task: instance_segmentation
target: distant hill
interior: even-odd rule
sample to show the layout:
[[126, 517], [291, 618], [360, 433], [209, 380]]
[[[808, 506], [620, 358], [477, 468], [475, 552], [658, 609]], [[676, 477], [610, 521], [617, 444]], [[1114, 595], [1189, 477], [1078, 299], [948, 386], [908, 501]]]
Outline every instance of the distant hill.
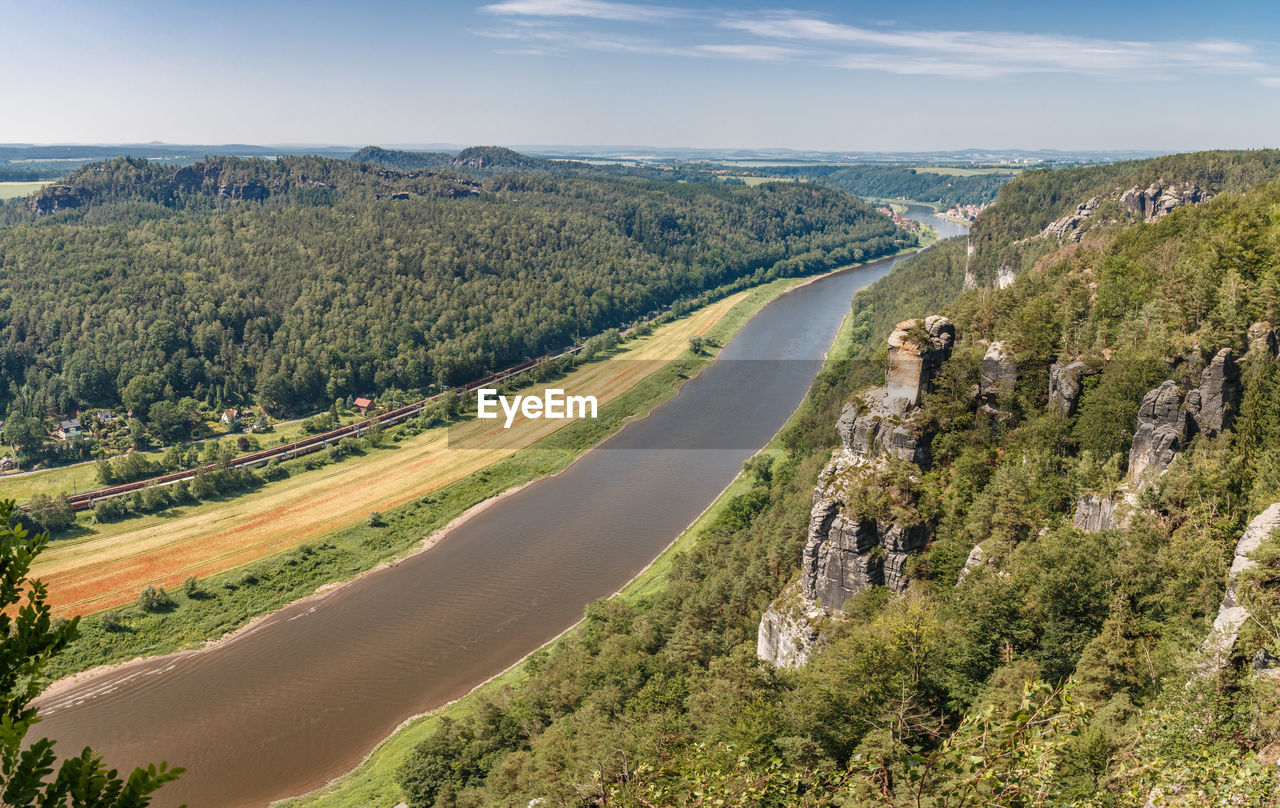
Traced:
[[376, 146], [366, 146], [348, 158], [353, 162], [374, 164], [398, 170], [445, 170], [477, 176], [489, 176], [501, 173], [520, 172], [548, 172], [578, 174], [587, 173], [602, 173], [589, 164], [570, 160], [552, 160], [526, 155], [504, 147], [494, 146], [476, 146], [467, 148], [455, 154], [384, 149]]
[[[972, 280], [980, 284], [991, 283], [1002, 266], [1015, 273], [1029, 267], [1036, 258], [1057, 244], [1055, 239], [1036, 239], [1053, 223], [1065, 229], [1060, 235], [1079, 241], [1089, 229], [1110, 223], [1152, 220], [1152, 207], [1168, 194], [1186, 195], [1184, 201], [1203, 200], [1222, 193], [1241, 193], [1261, 183], [1280, 178], [1280, 149], [1245, 151], [1210, 151], [1058, 170], [1040, 169], [1024, 172], [1001, 188], [996, 202], [976, 220], [970, 234], [971, 253], [968, 270]], [[1162, 204], [1182, 205], [1184, 200], [1171, 197]], [[1126, 202], [1121, 201], [1130, 190], [1136, 193]], [[1083, 212], [1091, 200], [1096, 200], [1095, 207]]]

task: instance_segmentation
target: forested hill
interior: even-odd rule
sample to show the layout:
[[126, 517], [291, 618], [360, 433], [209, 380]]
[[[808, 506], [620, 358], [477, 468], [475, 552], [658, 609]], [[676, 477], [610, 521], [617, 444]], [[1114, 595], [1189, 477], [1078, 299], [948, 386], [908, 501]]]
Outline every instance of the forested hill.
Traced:
[[[898, 250], [915, 239], [847, 194], [789, 183], [750, 188], [518, 173], [478, 182], [431, 172], [397, 172], [371, 165], [319, 158], [287, 158], [271, 161], [218, 158], [180, 169], [124, 159], [89, 166], [35, 199], [6, 204], [7, 226], [0, 228], [0, 404], [8, 415], [45, 420], [87, 406], [126, 406], [145, 421], [157, 401], [204, 407], [259, 402], [278, 412], [391, 388], [420, 393], [436, 382], [456, 383], [520, 359], [538, 356], [718, 287], [822, 270]], [[77, 200], [74, 207], [41, 203], [51, 198]]]
[[[1167, 193], [1183, 194], [1197, 192], [1201, 199], [1225, 192], [1240, 192], [1280, 176], [1280, 150], [1218, 151], [1163, 156], [1151, 159], [1056, 170], [1036, 170], [1023, 173], [1001, 188], [995, 204], [982, 213], [970, 232], [974, 254], [970, 261], [971, 274], [980, 282], [990, 283], [1001, 265], [1018, 271], [1029, 267], [1051, 247], [1052, 239], [1035, 239], [1050, 225], [1096, 199], [1098, 205], [1077, 223], [1068, 222], [1067, 235], [1079, 240], [1087, 229], [1109, 222], [1130, 223], [1152, 219], [1150, 206]], [[1121, 200], [1132, 189], [1145, 196], [1154, 191], [1141, 210]], [[1078, 226], [1081, 232], [1071, 236]]]
[[289, 156], [272, 159], [217, 156], [181, 168], [139, 158], [124, 157], [85, 166], [33, 195], [25, 204], [17, 200], [5, 206], [0, 223], [31, 222], [31, 215], [61, 214], [54, 221], [79, 220], [86, 209], [117, 203], [135, 203], [128, 211], [118, 206], [88, 221], [101, 221], [103, 216], [167, 215], [165, 210], [226, 208], [237, 203], [273, 201], [283, 205], [324, 205], [340, 199], [369, 201], [398, 195], [457, 198], [480, 193], [480, 186], [472, 178], [433, 171], [393, 171], [376, 166], [314, 156]]
[[374, 146], [366, 146], [353, 155], [349, 160], [359, 163], [371, 163], [398, 170], [432, 169], [459, 172], [481, 176], [503, 173], [537, 171], [559, 171], [564, 174], [574, 170], [583, 171], [592, 170], [590, 164], [566, 160], [552, 160], [525, 155], [507, 148], [492, 146], [480, 146], [470, 147], [455, 154], [436, 152], [419, 152], [399, 150], [390, 150]]
[[809, 166], [773, 166], [757, 170], [764, 175], [806, 179], [843, 190], [862, 198], [893, 199], [901, 198], [945, 206], [989, 203], [995, 199], [1000, 188], [1016, 175], [1012, 172], [998, 171], [975, 173], [936, 171], [901, 166], [879, 165], [847, 166], [813, 165]]
[[[1000, 203], [1036, 231], [1101, 189], [1188, 178], [1215, 190], [1213, 199], [1180, 206], [1150, 222], [1118, 217], [1089, 224], [1081, 240], [1045, 238], [1045, 252], [999, 288], [988, 282], [964, 292], [965, 239], [948, 240], [906, 261], [854, 300], [851, 361], [824, 369], [777, 450], [750, 461], [739, 488], [665, 571], [664, 585], [590, 606], [583, 625], [548, 652], [534, 655], [520, 684], [487, 695], [460, 721], [442, 723], [404, 762], [398, 777], [409, 806], [546, 804], [819, 806], [996, 805], [1126, 808], [1280, 804], [1280, 678], [1280, 531], [1267, 522], [1254, 569], [1240, 574], [1228, 604], [1244, 604], [1254, 615], [1222, 657], [1204, 653], [1245, 526], [1280, 498], [1280, 179], [1245, 190], [1245, 172], [1267, 173], [1263, 159], [1210, 154], [1064, 173], [1082, 196], [1044, 203], [1029, 188], [1057, 186], [1053, 174], [1035, 177]], [[855, 441], [877, 436], [841, 414], [867, 415], [866, 387], [885, 382], [885, 340], [898, 321], [934, 314], [949, 316], [959, 337], [915, 411], [886, 418], [894, 446], [918, 441], [925, 451], [910, 460], [895, 452], [819, 477]], [[795, 583], [839, 557], [852, 578], [888, 567], [886, 552], [899, 556], [900, 591], [871, 583], [841, 603], [796, 603]], [[809, 644], [807, 665], [779, 669], [756, 658], [761, 616], [770, 605], [812, 621], [788, 640]], [[1138, 480], [1126, 471], [1134, 454], [1161, 465]], [[815, 483], [840, 506], [835, 514], [816, 509]], [[1116, 508], [1106, 520], [1090, 517], [1104, 500]], [[908, 537], [923, 535], [924, 547], [904, 554]], [[806, 540], [829, 529], [825, 541], [806, 551]]]

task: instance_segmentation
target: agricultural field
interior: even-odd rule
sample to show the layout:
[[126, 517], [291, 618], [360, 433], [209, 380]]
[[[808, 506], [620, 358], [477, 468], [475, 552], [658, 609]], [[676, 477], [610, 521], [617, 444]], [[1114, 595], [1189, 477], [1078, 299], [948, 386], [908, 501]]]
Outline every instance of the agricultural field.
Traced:
[[47, 182], [0, 182], [0, 200], [4, 200], [29, 195], [39, 190], [50, 183]]
[[[521, 421], [508, 430], [498, 421], [475, 421], [429, 430], [399, 443], [311, 471], [296, 471], [291, 477], [247, 494], [108, 525], [94, 525], [83, 535], [54, 542], [40, 557], [34, 573], [48, 585], [52, 603], [63, 614], [96, 612], [132, 601], [146, 584], [173, 587], [189, 576], [203, 578], [318, 539], [344, 527], [363, 522], [372, 511], [388, 511], [475, 473], [556, 432], [570, 421]], [[602, 407], [687, 350], [690, 336], [707, 333], [737, 305], [750, 297], [753, 311], [796, 279], [765, 286], [773, 291], [767, 297], [758, 290], [737, 293], [631, 342], [610, 359], [585, 365], [564, 378], [521, 391], [531, 395], [550, 385], [581, 395], [596, 395]]]

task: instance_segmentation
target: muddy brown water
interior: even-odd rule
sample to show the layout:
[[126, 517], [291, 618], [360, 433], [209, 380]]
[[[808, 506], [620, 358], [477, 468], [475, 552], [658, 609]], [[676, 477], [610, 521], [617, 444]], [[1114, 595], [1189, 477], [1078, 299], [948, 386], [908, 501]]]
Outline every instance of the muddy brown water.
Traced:
[[[180, 780], [161, 789], [155, 805], [212, 808], [256, 806], [318, 787], [352, 768], [406, 718], [442, 705], [499, 673], [579, 620], [587, 603], [615, 592], [653, 560], [730, 482], [750, 455], [766, 443], [801, 401], [857, 291], [886, 274], [898, 259], [888, 259], [816, 280], [777, 299], [756, 315], [723, 350], [719, 361], [683, 387], [679, 394], [581, 458], [560, 475], [537, 482], [487, 507], [450, 531], [435, 547], [310, 601], [285, 608], [232, 639], [207, 651], [155, 658], [126, 665], [60, 692], [45, 701], [38, 731], [56, 739], [64, 755], [90, 745], [121, 770], [161, 759], [189, 769]], [[944, 236], [963, 231], [955, 224], [928, 217]]]

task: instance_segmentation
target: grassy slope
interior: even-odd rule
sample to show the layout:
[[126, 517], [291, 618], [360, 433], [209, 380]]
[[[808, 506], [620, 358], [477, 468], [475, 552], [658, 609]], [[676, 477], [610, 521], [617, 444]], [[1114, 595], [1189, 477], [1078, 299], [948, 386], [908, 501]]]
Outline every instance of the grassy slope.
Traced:
[[[417, 744], [431, 735], [440, 721], [446, 718], [456, 719], [473, 710], [477, 695], [483, 691], [518, 684], [525, 676], [522, 662], [480, 686], [467, 696], [428, 714], [408, 721], [395, 733], [380, 744], [357, 769], [315, 792], [275, 803], [279, 808], [360, 808], [371, 805], [394, 805], [403, 799], [394, 778], [395, 771]], [[672, 559], [678, 553], [696, 543], [707, 525], [711, 524], [732, 498], [749, 490], [752, 484], [746, 475], [740, 473], [720, 496], [651, 564], [625, 587], [617, 596], [638, 601], [666, 585]], [[852, 318], [845, 317], [828, 358], [829, 362], [848, 354], [852, 339]], [[761, 454], [777, 454], [783, 451], [776, 437], [761, 450]]]

